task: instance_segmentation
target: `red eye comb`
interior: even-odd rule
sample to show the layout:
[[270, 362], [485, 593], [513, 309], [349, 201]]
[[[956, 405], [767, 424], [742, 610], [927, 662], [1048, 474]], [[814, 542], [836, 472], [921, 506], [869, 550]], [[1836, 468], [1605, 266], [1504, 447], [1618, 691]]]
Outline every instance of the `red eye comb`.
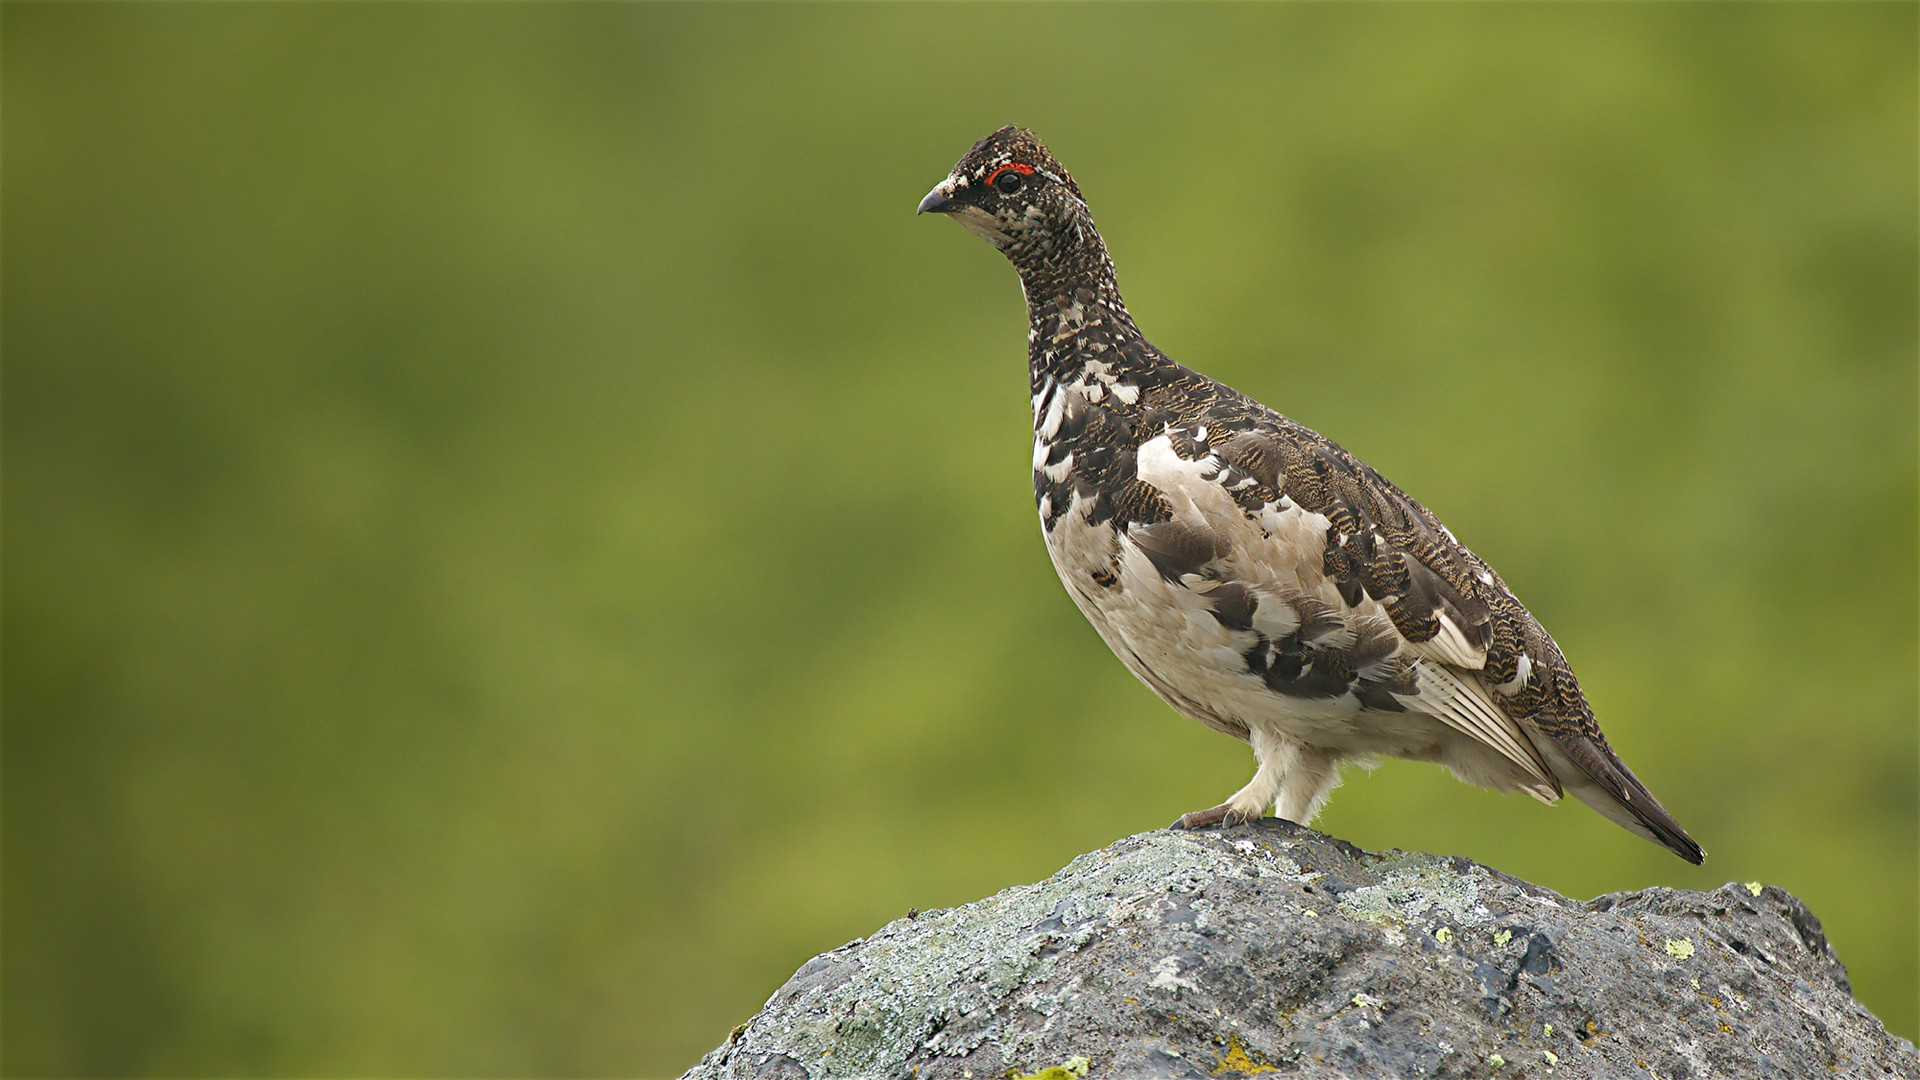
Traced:
[[1010, 170], [1024, 176], [1033, 174], [1035, 170], [1032, 166], [1016, 162], [1003, 165], [995, 169], [986, 179], [984, 183], [990, 186], [1001, 174]]

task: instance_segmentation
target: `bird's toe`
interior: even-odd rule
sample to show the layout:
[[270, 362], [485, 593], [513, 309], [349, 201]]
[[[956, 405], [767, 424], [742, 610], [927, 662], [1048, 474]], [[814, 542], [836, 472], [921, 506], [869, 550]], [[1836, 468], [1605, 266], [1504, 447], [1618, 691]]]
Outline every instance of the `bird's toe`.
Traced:
[[1226, 803], [1205, 810], [1185, 813], [1171, 825], [1171, 829], [1191, 830], [1215, 827], [1221, 824], [1224, 818], [1233, 812]]

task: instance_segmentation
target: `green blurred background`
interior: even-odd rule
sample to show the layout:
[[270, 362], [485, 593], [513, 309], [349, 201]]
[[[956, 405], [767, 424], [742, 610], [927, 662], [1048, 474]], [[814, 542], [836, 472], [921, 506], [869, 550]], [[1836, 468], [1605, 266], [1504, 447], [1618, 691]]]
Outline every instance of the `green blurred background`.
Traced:
[[1764, 879], [1802, 895], [1825, 922], [1864, 999], [1898, 1034], [1917, 1035], [1916, 464], [1916, 7], [1865, 5], [687, 6], [7, 5], [4, 11], [5, 445], [4, 1070], [11, 1075], [674, 1075], [719, 1041], [805, 959], [902, 915], [1041, 878], [1073, 856], [1218, 800], [1250, 774], [1246, 749], [1171, 714], [1112, 659], [1053, 580], [1031, 507], [1023, 310], [1013, 271], [981, 242], [912, 208], [975, 139], [1007, 121], [1033, 126], [1073, 169], [1106, 231], [1134, 312], [1162, 348], [1338, 439], [1431, 506], [1510, 580], [1571, 656], [1615, 745], [1711, 852], [1698, 871], [1581, 808], [1497, 797], [1404, 762], [1352, 775], [1319, 824], [1361, 845], [1462, 853], [1571, 895]]

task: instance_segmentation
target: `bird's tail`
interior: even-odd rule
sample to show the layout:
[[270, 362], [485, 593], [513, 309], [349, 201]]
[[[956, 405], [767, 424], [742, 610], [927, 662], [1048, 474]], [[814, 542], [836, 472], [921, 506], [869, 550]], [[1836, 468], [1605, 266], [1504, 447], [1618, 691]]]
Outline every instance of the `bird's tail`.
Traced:
[[1700, 865], [1706, 854], [1658, 800], [1605, 743], [1582, 737], [1565, 740], [1541, 740], [1551, 767], [1565, 790], [1604, 816], [1632, 832], [1664, 846], [1689, 863]]

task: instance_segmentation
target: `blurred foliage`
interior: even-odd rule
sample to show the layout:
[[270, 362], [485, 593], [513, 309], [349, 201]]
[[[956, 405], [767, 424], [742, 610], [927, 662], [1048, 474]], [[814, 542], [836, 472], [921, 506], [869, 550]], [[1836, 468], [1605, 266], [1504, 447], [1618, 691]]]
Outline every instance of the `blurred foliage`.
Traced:
[[981, 242], [912, 208], [975, 138], [1010, 120], [1033, 126], [1074, 170], [1107, 233], [1135, 314], [1161, 347], [1338, 439], [1430, 505], [1510, 580], [1570, 654], [1615, 745], [1711, 852], [1698, 871], [1584, 810], [1496, 797], [1402, 762], [1351, 776], [1320, 824], [1355, 843], [1462, 853], [1569, 894], [1759, 879], [1794, 890], [1823, 918], [1865, 1001], [1902, 1035], [1916, 1030], [1916, 293], [1916, 8], [1910, 4], [1257, 6], [8, 5], [4, 11], [5, 434], [4, 1065], [10, 1075], [673, 1075], [720, 1040], [803, 960], [902, 914], [1041, 878], [1074, 855], [1217, 801], [1250, 773], [1246, 749], [1172, 715], [1110, 657], [1055, 583], [1032, 516], [1022, 307], [1013, 272]]

